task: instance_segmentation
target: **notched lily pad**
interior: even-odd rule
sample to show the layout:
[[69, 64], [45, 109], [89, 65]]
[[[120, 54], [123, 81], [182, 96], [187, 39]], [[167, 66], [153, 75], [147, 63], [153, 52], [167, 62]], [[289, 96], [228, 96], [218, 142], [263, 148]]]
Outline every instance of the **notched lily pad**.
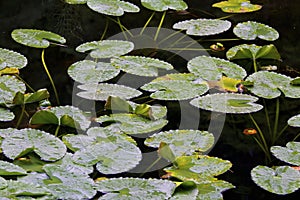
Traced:
[[26, 46], [28, 46], [38, 48], [45, 48], [49, 47], [50, 43], [48, 40], [56, 42], [63, 44], [66, 42], [65, 38], [59, 35], [48, 31], [31, 29], [15, 29], [11, 34], [12, 38], [17, 42]]
[[292, 117], [288, 120], [288, 125], [295, 127], [300, 127], [300, 114], [297, 115]]
[[172, 181], [156, 179], [152, 179], [130, 178], [112, 178], [110, 179], [102, 180], [96, 183], [96, 189], [105, 194], [100, 198], [104, 200], [113, 199], [117, 199], [121, 200], [130, 199], [159, 199], [169, 199], [174, 191], [176, 186]]
[[27, 61], [26, 57], [19, 53], [15, 52], [11, 50], [0, 48], [0, 70], [1, 70], [7, 67], [11, 68], [15, 68], [20, 69], [26, 66], [27, 65]]
[[16, 78], [17, 77], [11, 76], [6, 75], [4, 76], [0, 76], [0, 104], [12, 104], [14, 98], [17, 92], [21, 92], [24, 93], [26, 89], [26, 87], [24, 83]]
[[223, 12], [230, 13], [242, 13], [253, 12], [261, 9], [262, 7], [261, 5], [253, 4], [250, 3], [250, 1], [244, 0], [229, 0], [227, 1], [223, 1], [213, 4], [212, 7], [214, 7], [221, 8]]
[[189, 35], [202, 36], [213, 35], [221, 33], [227, 31], [231, 26], [231, 22], [226, 20], [214, 19], [191, 19], [193, 20], [188, 20], [179, 22], [174, 24], [173, 27], [175, 29], [188, 30], [185, 32]]
[[192, 130], [170, 130], [172, 131], [167, 131], [158, 133], [153, 135], [145, 140], [145, 145], [156, 148], [158, 148], [161, 142], [168, 144], [170, 148], [176, 157], [178, 157], [184, 155], [190, 155], [196, 151], [200, 152], [204, 152], [211, 148], [214, 143], [214, 135], [206, 131]]
[[300, 172], [288, 166], [283, 166], [277, 167], [274, 169], [264, 166], [257, 166], [251, 170], [251, 175], [252, 179], [257, 185], [266, 190], [272, 193], [283, 195], [292, 193], [300, 188]]
[[257, 38], [257, 37], [261, 39], [269, 41], [273, 41], [279, 38], [279, 33], [273, 28], [267, 25], [260, 23], [252, 21], [248, 21], [246, 22], [239, 23], [234, 27], [233, 32], [237, 37], [238, 37], [245, 40], [253, 40]]
[[95, 41], [84, 43], [80, 45], [76, 48], [76, 51], [81, 52], [91, 51], [90, 55], [94, 58], [110, 58], [116, 56], [120, 56], [128, 53], [134, 49], [134, 45], [132, 42], [119, 40], [105, 40], [101, 41]]
[[300, 142], [288, 142], [286, 146], [287, 147], [276, 146], [272, 146], [270, 150], [275, 157], [283, 161], [293, 165], [300, 166]]
[[147, 8], [151, 10], [158, 11], [164, 11], [169, 9], [176, 10], [184, 10], [188, 8], [188, 5], [182, 0], [147, 0], [141, 0], [142, 5]]
[[109, 63], [100, 62], [96, 62], [89, 60], [84, 60], [72, 64], [68, 69], [68, 74], [73, 80], [78, 82], [81, 83], [96, 83], [106, 81], [111, 79], [115, 77], [120, 73], [120, 69], [117, 68], [113, 66]]
[[190, 102], [193, 106], [206, 110], [213, 111], [213, 112], [230, 113], [234, 113], [238, 114], [243, 113], [249, 113], [256, 112], [262, 109], [263, 107], [264, 106], [254, 103], [254, 102], [258, 101], [258, 98], [256, 97], [244, 94], [222, 93], [218, 93], [216, 94], [208, 95], [194, 99]]

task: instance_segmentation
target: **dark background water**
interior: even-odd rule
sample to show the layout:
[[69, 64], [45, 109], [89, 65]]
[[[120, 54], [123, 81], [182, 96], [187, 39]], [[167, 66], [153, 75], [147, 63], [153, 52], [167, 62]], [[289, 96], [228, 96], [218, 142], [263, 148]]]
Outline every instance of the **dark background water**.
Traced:
[[[14, 50], [21, 53], [27, 57], [29, 62], [28, 66], [20, 71], [22, 76], [34, 89], [47, 88], [52, 92], [48, 79], [42, 68], [40, 57], [41, 50], [22, 46], [11, 39], [10, 34], [15, 28], [29, 28], [49, 30], [64, 36], [67, 40], [67, 47], [51, 47], [46, 50], [46, 61], [58, 89], [59, 95], [63, 104], [72, 104], [73, 82], [66, 73], [68, 67], [73, 63], [79, 60], [84, 59], [85, 55], [74, 52], [74, 48], [83, 42], [99, 40], [105, 28], [107, 18], [102, 15], [91, 10], [86, 5], [71, 5], [65, 4], [58, 0], [12, 0], [8, 1], [0, 0], [0, 47]], [[298, 199], [300, 193], [298, 192], [286, 196], [274, 195], [261, 189], [254, 184], [250, 177], [250, 170], [258, 164], [264, 164], [264, 158], [262, 153], [251, 139], [240, 134], [244, 128], [253, 126], [246, 116], [227, 115], [226, 122], [221, 138], [210, 155], [230, 160], [233, 164], [233, 169], [220, 177], [234, 184], [237, 188], [224, 193], [224, 200], [241, 199], [249, 200], [260, 199]], [[263, 5], [262, 10], [252, 13], [231, 15], [228, 19], [234, 24], [243, 21], [253, 20], [267, 24], [280, 32], [280, 38], [274, 43], [282, 57], [282, 62], [278, 63], [280, 72], [294, 77], [299, 76], [300, 66], [300, 11], [300, 0], [275, 0], [259, 0], [251, 2]], [[163, 27], [171, 28], [174, 23], [182, 20], [196, 18], [218, 18], [230, 16], [216, 8], [211, 8], [212, 4], [219, 1], [197, 0], [187, 0], [189, 7], [188, 13], [168, 12]], [[132, 29], [142, 27], [152, 12], [141, 7], [139, 1], [134, 0], [133, 2], [141, 8], [143, 14], [126, 14], [120, 18], [125, 27]], [[298, 100], [287, 100], [281, 99], [281, 109], [280, 122], [285, 123], [288, 118], [300, 112]], [[283, 145], [294, 137], [299, 130], [290, 128], [278, 144]], [[106, 38], [120, 32], [119, 26], [110, 20]], [[227, 33], [211, 37], [207, 39], [222, 38], [233, 38], [232, 29]], [[157, 13], [148, 26], [157, 26], [162, 13]], [[222, 42], [227, 49], [237, 44], [241, 44], [241, 40], [234, 42]], [[273, 100], [267, 101], [271, 117], [274, 116]], [[260, 113], [254, 116], [263, 123], [263, 117]], [[214, 42], [202, 42], [203, 47], [208, 47]], [[203, 122], [200, 123], [200, 128], [205, 128], [205, 121], [202, 117]], [[263, 45], [269, 42], [255, 41], [255, 43]], [[220, 57], [224, 56], [224, 53], [212, 54]], [[210, 116], [206, 111], [200, 114]], [[279, 162], [272, 164], [284, 164]]]

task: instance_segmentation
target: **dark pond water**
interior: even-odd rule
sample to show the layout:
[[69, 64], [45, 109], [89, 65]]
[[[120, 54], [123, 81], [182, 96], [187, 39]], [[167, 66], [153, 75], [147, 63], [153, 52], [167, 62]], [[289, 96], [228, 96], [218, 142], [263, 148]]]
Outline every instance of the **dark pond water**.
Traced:
[[[95, 40], [99, 40], [106, 26], [106, 18], [99, 14], [92, 11], [85, 6], [71, 6], [63, 3], [59, 0], [12, 0], [8, 1], [0, 0], [0, 47], [15, 50], [25, 55], [29, 60], [29, 65], [20, 71], [22, 76], [34, 89], [46, 88], [53, 93], [47, 77], [42, 68], [40, 60], [40, 50], [31, 48], [22, 47], [11, 39], [10, 34], [13, 29], [20, 28], [31, 28], [49, 30], [64, 36], [67, 40], [67, 47], [53, 47], [46, 50], [46, 61], [56, 84], [63, 104], [72, 104], [72, 97], [73, 83], [66, 72], [68, 67], [73, 63], [86, 57], [74, 51], [75, 47], [83, 42]], [[220, 177], [234, 184], [238, 188], [224, 192], [224, 199], [231, 200], [282, 199], [298, 199], [300, 192], [284, 196], [274, 195], [259, 188], [251, 181], [250, 170], [257, 165], [264, 164], [264, 157], [253, 141], [245, 137], [241, 133], [244, 128], [253, 126], [250, 122], [248, 116], [226, 115], [226, 123], [222, 135], [214, 149], [209, 154], [230, 160], [233, 164], [232, 170]], [[280, 39], [274, 42], [282, 57], [282, 62], [278, 63], [280, 72], [294, 77], [300, 75], [300, 10], [300, 0], [282, 0], [278, 1], [266, 0], [258, 0], [251, 2], [264, 5], [261, 11], [247, 14], [233, 15], [228, 18], [234, 24], [242, 21], [253, 20], [267, 24], [280, 32]], [[190, 8], [188, 13], [169, 12], [162, 27], [171, 28], [174, 23], [181, 20], [195, 18], [221, 18], [229, 15], [211, 7], [212, 3], [219, 1], [197, 0], [186, 0]], [[143, 15], [126, 14], [121, 20], [125, 27], [132, 29], [142, 27], [152, 12], [142, 9]], [[300, 112], [299, 100], [287, 100], [281, 99], [281, 109], [280, 122], [285, 123], [288, 118]], [[279, 144], [283, 145], [294, 137], [297, 130], [289, 128]], [[105, 38], [120, 32], [119, 26], [110, 21]], [[207, 39], [218, 39], [233, 38], [232, 33], [226, 33], [211, 37]], [[161, 15], [157, 14], [148, 26], [158, 26]], [[271, 117], [274, 116], [274, 102], [271, 100], [267, 101]], [[227, 49], [241, 42], [230, 41], [223, 43]], [[257, 120], [263, 122], [263, 115], [255, 114]], [[214, 42], [202, 42], [203, 47], [208, 47]], [[212, 55], [223, 57], [225, 53], [212, 53]], [[204, 119], [199, 128], [207, 128]], [[209, 113], [200, 111], [203, 116], [209, 116]], [[255, 43], [263, 45], [268, 43], [259, 41]], [[173, 60], [175, 66], [179, 67], [178, 63]], [[140, 5], [139, 1], [135, 0], [135, 4]], [[176, 123], [176, 119], [171, 119], [174, 123]], [[276, 162], [272, 164], [283, 164]]]

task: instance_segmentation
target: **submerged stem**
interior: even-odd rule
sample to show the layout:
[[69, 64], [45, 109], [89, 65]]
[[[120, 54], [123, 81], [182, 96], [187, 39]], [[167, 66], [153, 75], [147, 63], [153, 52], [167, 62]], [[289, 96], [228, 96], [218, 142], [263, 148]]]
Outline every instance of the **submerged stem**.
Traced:
[[138, 177], [141, 177], [147, 172], [156, 164], [163, 158], [160, 156], [150, 165], [150, 166], [146, 168], [146, 170]]
[[20, 80], [33, 92], [35, 92], [35, 90], [23, 79], [17, 74], [14, 75]]
[[55, 135], [57, 138], [59, 130], [60, 128], [60, 126], [59, 124], [56, 128], [54, 136]]
[[107, 18], [106, 20], [106, 24], [103, 32], [101, 36], [100, 41], [104, 39], [105, 36], [108, 29], [109, 22]]
[[158, 40], [157, 39], [161, 28], [166, 15], [166, 11], [164, 11], [162, 17], [161, 16], [161, 21], [160, 22], [156, 33], [154, 37], [154, 41]]
[[144, 31], [154, 16], [155, 15], [155, 11], [154, 11], [149, 18], [143, 27], [140, 33], [140, 35], [142, 35]]
[[273, 131], [272, 144], [274, 143], [276, 139], [278, 134], [277, 135], [278, 127], [278, 122], [279, 118], [280, 106], [279, 98], [277, 98], [276, 101], [276, 108], [275, 119]]
[[266, 105], [265, 99], [263, 99], [264, 107], [265, 114], [267, 123], [270, 136], [272, 139], [272, 130], [270, 122], [269, 113], [267, 107], [267, 103]]
[[253, 60], [254, 72], [257, 72], [257, 65], [255, 57], [253, 55]]
[[25, 111], [25, 104], [22, 104], [22, 108], [21, 113], [17, 122], [16, 127], [16, 128], [20, 128], [19, 127], [22, 121]]

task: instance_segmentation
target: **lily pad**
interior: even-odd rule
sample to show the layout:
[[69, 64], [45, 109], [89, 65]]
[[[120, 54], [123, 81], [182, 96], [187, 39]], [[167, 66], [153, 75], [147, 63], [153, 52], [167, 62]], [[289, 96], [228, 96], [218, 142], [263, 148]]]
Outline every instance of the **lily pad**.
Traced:
[[38, 48], [45, 48], [49, 47], [50, 43], [48, 40], [56, 42], [63, 44], [66, 42], [65, 38], [59, 35], [48, 31], [31, 29], [15, 29], [11, 34], [12, 38], [17, 42], [26, 46], [28, 46]]
[[171, 130], [169, 131], [161, 132], [153, 135], [145, 140], [145, 145], [156, 148], [158, 148], [161, 142], [168, 144], [172, 151], [175, 155], [177, 157], [184, 155], [190, 155], [196, 151], [203, 152], [207, 151], [210, 147], [211, 148], [214, 143], [214, 135], [206, 131], [192, 130]]
[[88, 0], [64, 0], [66, 3], [71, 4], [83, 4], [87, 3]]
[[250, 21], [246, 22], [239, 23], [234, 27], [233, 31], [236, 36], [242, 39], [247, 40], [253, 40], [257, 38], [257, 37], [261, 39], [269, 41], [273, 41], [279, 38], [279, 33], [273, 28], [267, 25], [260, 23], [252, 21]]
[[121, 16], [126, 12], [128, 12], [135, 13], [140, 11], [139, 7], [131, 3], [123, 1], [117, 0], [87, 0], [87, 4], [89, 8], [99, 13], [101, 13], [107, 15], [117, 16]]
[[132, 42], [119, 40], [105, 40], [101, 41], [95, 41], [84, 43], [80, 45], [76, 48], [76, 51], [81, 52], [91, 51], [90, 55], [94, 58], [110, 58], [116, 56], [120, 56], [128, 53], [134, 49], [134, 45]]
[[41, 89], [33, 93], [28, 93], [24, 94], [18, 91], [14, 98], [13, 103], [15, 105], [21, 105], [33, 103], [48, 99], [50, 96], [49, 91], [48, 93], [47, 89]]
[[77, 93], [78, 96], [83, 98], [92, 100], [105, 101], [110, 96], [117, 96], [124, 99], [130, 99], [134, 97], [140, 96], [142, 93], [139, 91], [135, 89], [126, 86], [114, 84], [101, 83], [99, 84], [89, 84], [79, 85], [78, 88], [86, 91], [84, 91]]
[[110, 128], [116, 128], [126, 133], [127, 134], [133, 134], [131, 135], [148, 133], [162, 129], [168, 122], [167, 120], [163, 119], [152, 120], [138, 115], [136, 114], [124, 114], [122, 113], [118, 114], [112, 114], [109, 116], [105, 115], [100, 117], [95, 120], [100, 123], [109, 122], [113, 123]]
[[214, 19], [191, 19], [193, 20], [188, 20], [179, 22], [174, 24], [173, 27], [175, 29], [188, 30], [185, 32], [189, 35], [200, 36], [205, 36], [218, 34], [227, 31], [231, 26], [231, 22], [226, 20]]
[[5, 75], [6, 76], [0, 76], [0, 104], [11, 104], [17, 92], [21, 92], [24, 93], [26, 89], [26, 88], [25, 84], [13, 76], [9, 76]]
[[[142, 158], [141, 152], [135, 144], [131, 142], [128, 136], [117, 131], [111, 131], [111, 130], [98, 127], [95, 127], [88, 130], [87, 135], [70, 135], [64, 136], [64, 140], [71, 149], [78, 150], [74, 153], [73, 160], [76, 163], [86, 166], [91, 166], [96, 164], [96, 167], [98, 171], [104, 174], [115, 174], [127, 171], [135, 167], [139, 163]], [[85, 140], [85, 143], [81, 142]]]
[[300, 86], [296, 86], [289, 84], [292, 79], [292, 78], [285, 75], [273, 72], [264, 71], [261, 71], [254, 73], [247, 77], [246, 81], [250, 81], [254, 83], [253, 87], [247, 87], [251, 92], [260, 97], [266, 98], [269, 99], [275, 98], [281, 95], [281, 91], [286, 97], [293, 98], [300, 98]]
[[300, 188], [300, 172], [288, 166], [283, 166], [277, 167], [274, 169], [264, 166], [257, 166], [251, 170], [251, 176], [253, 181], [259, 186], [268, 191], [272, 193], [283, 195], [292, 193]]
[[148, 77], [157, 76], [158, 74], [158, 69], [162, 69], [169, 70], [173, 69], [172, 65], [166, 62], [157, 59], [139, 56], [123, 56], [121, 57], [113, 58], [111, 59], [111, 63], [117, 68], [119, 68], [128, 73], [137, 75], [142, 76], [150, 76]]
[[90, 117], [90, 113], [85, 112], [75, 107], [71, 106], [59, 106], [57, 107], [53, 107], [47, 110], [42, 110], [38, 111], [34, 114], [30, 120], [30, 124], [36, 125], [41, 124], [50, 124], [67, 126], [73, 128], [78, 128], [84, 130], [85, 130], [89, 127], [91, 122], [89, 118]]
[[147, 8], [154, 11], [164, 11], [169, 9], [176, 10], [185, 10], [189, 7], [188, 6], [183, 0], [141, 0], [142, 5]]
[[164, 199], [169, 199], [174, 191], [176, 186], [172, 181], [156, 179], [152, 179], [130, 178], [112, 178], [110, 179], [102, 180], [96, 183], [96, 189], [105, 194], [99, 199], [103, 200], [114, 199], [122, 200], [147, 199], [155, 199], [159, 200]]
[[231, 48], [226, 52], [226, 55], [227, 59], [231, 60], [238, 59], [271, 59], [280, 60], [280, 55], [276, 48], [273, 44], [262, 46], [258, 46], [254, 44], [241, 44], [243, 45], [238, 45]]
[[212, 7], [214, 7], [221, 8], [223, 12], [230, 13], [242, 13], [253, 12], [261, 9], [262, 7], [261, 5], [253, 4], [250, 3], [250, 1], [244, 0], [229, 0], [227, 1], [223, 1], [213, 4]]
[[174, 164], [174, 166], [167, 168], [163, 169], [171, 176], [177, 178], [183, 181], [193, 181], [197, 184], [200, 184], [206, 181], [216, 180], [213, 177], [224, 173], [231, 168], [232, 164], [231, 165], [230, 161], [223, 160], [219, 158], [206, 156], [202, 155], [193, 155], [191, 156], [181, 156], [176, 158]]
[[270, 150], [275, 157], [283, 161], [293, 165], [300, 166], [300, 142], [288, 142], [286, 146], [287, 147], [276, 146], [272, 146]]
[[230, 113], [234, 113], [238, 114], [247, 113], [257, 112], [263, 108], [263, 106], [255, 103], [254, 102], [258, 101], [258, 98], [256, 97], [244, 94], [222, 93], [218, 93], [216, 94], [208, 95], [194, 99], [190, 102], [193, 106], [206, 110], [213, 111], [213, 112]]
[[300, 114], [297, 115], [292, 117], [288, 120], [288, 125], [295, 127], [300, 127]]
[[109, 63], [100, 62], [96, 62], [88, 60], [84, 60], [72, 64], [68, 69], [68, 75], [75, 81], [76, 81], [80, 83], [96, 83], [106, 81], [111, 79], [117, 76], [120, 72], [120, 70]]
[[25, 175], [27, 174], [25, 170], [22, 168], [18, 166], [8, 162], [0, 160], [0, 176], [8, 176], [21, 175]]
[[27, 61], [26, 57], [19, 53], [15, 52], [11, 50], [0, 48], [0, 70], [1, 70], [7, 67], [20, 69], [26, 66], [27, 65]]
[[15, 117], [14, 113], [9, 110], [4, 108], [0, 108], [0, 121], [3, 122], [8, 121], [12, 121]]
[[243, 68], [236, 64], [223, 59], [205, 56], [200, 56], [192, 59], [188, 62], [187, 67], [190, 72], [203, 79], [208, 81], [217, 80], [221, 79], [224, 73], [227, 77], [238, 79], [243, 79], [247, 74], [245, 70]]
[[66, 152], [66, 146], [62, 142], [62, 141], [46, 132], [34, 129], [23, 129], [19, 130], [15, 129], [11, 129], [13, 130], [9, 136], [4, 138], [2, 142], [1, 147], [5, 156], [11, 159], [15, 159], [27, 154], [28, 153], [33, 151], [34, 152], [41, 157], [42, 160], [47, 161], [55, 161], [62, 158]]

